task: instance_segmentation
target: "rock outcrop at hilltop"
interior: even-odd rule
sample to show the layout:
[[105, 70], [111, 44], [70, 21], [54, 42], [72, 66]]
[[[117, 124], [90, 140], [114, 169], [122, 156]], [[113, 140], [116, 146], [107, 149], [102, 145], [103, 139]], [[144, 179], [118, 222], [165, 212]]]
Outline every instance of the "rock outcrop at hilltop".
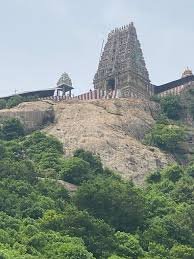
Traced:
[[29, 132], [40, 129], [47, 124], [54, 121], [54, 111], [52, 105], [49, 104], [45, 102], [38, 101], [36, 102], [25, 102], [20, 104], [16, 107], [9, 109], [0, 110], [0, 120], [4, 120], [10, 118], [18, 118], [24, 125], [26, 132]]
[[[141, 184], [149, 172], [167, 165], [171, 160], [168, 155], [156, 148], [143, 145], [141, 141], [145, 135], [155, 123], [153, 116], [157, 112], [157, 108], [155, 104], [148, 101], [137, 99], [112, 99], [110, 100], [97, 100], [89, 102], [79, 101], [60, 102], [58, 103], [43, 101], [23, 103], [13, 109], [0, 110], [0, 119], [10, 117], [17, 117], [23, 122], [28, 132], [41, 128], [45, 125], [44, 131], [58, 138], [64, 145], [65, 156], [71, 156], [76, 149], [81, 148], [91, 151], [100, 155], [102, 161], [104, 166], [116, 171], [121, 174], [124, 179], [132, 179], [137, 183]], [[48, 125], [48, 122], [52, 122], [55, 116], [54, 122]]]
[[142, 183], [147, 173], [154, 170], [166, 166], [170, 161], [169, 156], [159, 150], [159, 149], [143, 145], [141, 141], [147, 132], [148, 132], [155, 122], [152, 115], [158, 110], [155, 104], [144, 100], [136, 99], [113, 99], [111, 100], [102, 100], [87, 102], [62, 102], [54, 105], [55, 117], [55, 123], [45, 129], [46, 132], [55, 136], [63, 142], [66, 156], [71, 156], [76, 149], [81, 148], [91, 151], [100, 155], [102, 161], [105, 166], [119, 172], [123, 178], [132, 179], [137, 183]]

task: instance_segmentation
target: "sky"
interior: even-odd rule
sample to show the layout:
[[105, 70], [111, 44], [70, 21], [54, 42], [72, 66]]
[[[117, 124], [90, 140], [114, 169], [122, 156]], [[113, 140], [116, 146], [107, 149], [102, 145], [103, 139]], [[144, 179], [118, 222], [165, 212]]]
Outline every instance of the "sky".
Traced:
[[106, 39], [109, 32], [116, 27], [120, 27], [133, 21], [142, 47], [151, 82], [157, 85], [178, 79], [183, 71], [187, 66], [194, 70], [194, 0], [188, 0], [70, 0], [0, 0], [0, 96], [4, 96], [25, 91], [50, 88], [55, 87], [57, 81], [63, 72], [67, 72], [72, 79], [76, 94], [87, 91], [93, 87], [92, 81], [98, 65], [102, 43]]

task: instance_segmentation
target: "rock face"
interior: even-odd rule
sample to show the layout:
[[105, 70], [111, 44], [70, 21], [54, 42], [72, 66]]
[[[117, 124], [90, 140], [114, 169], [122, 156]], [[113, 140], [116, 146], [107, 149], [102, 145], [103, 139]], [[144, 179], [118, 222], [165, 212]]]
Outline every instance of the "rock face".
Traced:
[[24, 124], [26, 132], [30, 132], [41, 128], [46, 124], [53, 121], [54, 119], [54, 113], [52, 105], [49, 104], [45, 102], [34, 102], [22, 103], [18, 105], [18, 106], [11, 109], [8, 109], [0, 110], [0, 120], [4, 120], [8, 118], [12, 118], [12, 117], [20, 119], [20, 121]]
[[[158, 168], [163, 167], [173, 160], [167, 155], [156, 148], [144, 146], [141, 142], [145, 134], [148, 132], [155, 122], [153, 118], [154, 114], [157, 113], [157, 108], [154, 103], [139, 99], [119, 99], [86, 101], [69, 101], [57, 103], [43, 101], [26, 103], [21, 104], [15, 108], [3, 110], [0, 111], [0, 119], [4, 119], [10, 117], [18, 117], [24, 124], [27, 131], [30, 131], [42, 128], [45, 126], [44, 131], [58, 138], [64, 145], [65, 156], [71, 156], [76, 149], [81, 148], [94, 152], [100, 155], [102, 161], [104, 166], [116, 171], [126, 179], [133, 179], [136, 183], [141, 184], [148, 173]], [[47, 124], [55, 119], [54, 123]]]
[[46, 132], [55, 136], [63, 142], [64, 146], [65, 156], [71, 156], [76, 149], [81, 148], [94, 152], [100, 155], [102, 161], [105, 166], [119, 172], [123, 178], [132, 179], [137, 183], [141, 184], [143, 181], [147, 173], [168, 164], [171, 160], [168, 155], [167, 155], [156, 148], [144, 146], [140, 141], [149, 130], [155, 122], [152, 116], [152, 114], [157, 111], [155, 105], [147, 101], [138, 99], [114, 99], [110, 100], [102, 100], [87, 102], [82, 101], [78, 102], [62, 102], [54, 105], [55, 115], [55, 123], [45, 129]]

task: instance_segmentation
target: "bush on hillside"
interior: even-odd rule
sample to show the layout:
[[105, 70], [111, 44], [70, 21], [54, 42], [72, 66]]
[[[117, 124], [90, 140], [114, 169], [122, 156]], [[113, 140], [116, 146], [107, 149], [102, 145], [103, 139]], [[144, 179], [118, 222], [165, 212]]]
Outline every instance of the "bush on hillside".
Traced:
[[151, 102], [152, 101], [156, 101], [155, 102], [159, 103], [161, 98], [159, 95], [154, 95], [150, 97]]
[[36, 132], [26, 137], [22, 144], [26, 150], [30, 158], [34, 160], [38, 159], [39, 160], [44, 154], [44, 152], [49, 153], [54, 153], [59, 154], [57, 155], [63, 154], [63, 146], [61, 142], [56, 138], [52, 136], [49, 136], [42, 132]]
[[24, 101], [24, 98], [19, 95], [15, 95], [17, 96], [14, 96], [9, 99], [8, 98], [7, 105], [6, 103], [7, 108], [11, 108], [15, 106], [16, 106]]
[[161, 175], [160, 170], [159, 172], [158, 170], [154, 172], [149, 175], [148, 176], [146, 180], [148, 183], [155, 183], [160, 182], [161, 178]]
[[[189, 105], [189, 111], [193, 118], [194, 120], [194, 103], [192, 101]], [[193, 88], [193, 90], [194, 90], [194, 89]], [[193, 99], [193, 101], [194, 101], [194, 100]]]
[[145, 142], [146, 144], [155, 146], [168, 151], [175, 151], [177, 148], [179, 143], [184, 140], [185, 136], [185, 132], [183, 128], [179, 126], [175, 125], [157, 124], [156, 124], [149, 134], [147, 134], [145, 138]]
[[0, 135], [1, 139], [9, 141], [24, 136], [24, 127], [20, 120], [14, 118], [10, 118], [12, 119], [5, 120], [2, 125]]
[[169, 96], [162, 97], [160, 100], [161, 107], [162, 111], [169, 119], [176, 120], [180, 119], [182, 110], [182, 107], [180, 103], [180, 98], [179, 96], [171, 95], [167, 95]]
[[186, 173], [190, 176], [194, 178], [194, 164], [193, 163], [189, 165], [186, 170]]
[[90, 168], [89, 163], [80, 158], [76, 157], [74, 157], [64, 161], [60, 172], [59, 174], [61, 179], [62, 179], [69, 182], [74, 184], [78, 184], [78, 185], [85, 181], [87, 181], [90, 177]]
[[163, 169], [163, 173], [164, 175], [169, 181], [176, 182], [183, 176], [183, 168], [179, 165], [175, 164], [173, 165], [166, 167], [168, 168]]
[[6, 149], [5, 144], [0, 142], [0, 160], [6, 157], [7, 153], [6, 155]]
[[5, 109], [6, 107], [6, 101], [4, 99], [0, 99], [0, 109]]
[[94, 174], [102, 173], [103, 172], [103, 168], [102, 163], [99, 156], [96, 155], [91, 152], [83, 150], [84, 149], [79, 149], [74, 152], [74, 157], [76, 157], [80, 158], [89, 163], [90, 167]]

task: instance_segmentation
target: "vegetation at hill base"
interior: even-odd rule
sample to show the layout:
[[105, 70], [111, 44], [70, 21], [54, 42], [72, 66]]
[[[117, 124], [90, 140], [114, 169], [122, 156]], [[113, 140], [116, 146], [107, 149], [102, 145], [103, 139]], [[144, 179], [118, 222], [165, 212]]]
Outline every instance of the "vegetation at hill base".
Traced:
[[[137, 187], [131, 181], [123, 180], [115, 172], [103, 167], [99, 156], [81, 149], [77, 150], [72, 158], [65, 158], [63, 145], [55, 138], [38, 131], [26, 136], [22, 123], [16, 119], [9, 119], [2, 122], [0, 128], [0, 259], [29, 259], [38, 258], [45, 259], [49, 258], [88, 259], [194, 259], [194, 162], [183, 165], [175, 163], [163, 169], [150, 173], [143, 187]], [[155, 125], [145, 138], [147, 144], [156, 146], [170, 153], [181, 152], [179, 146], [185, 139], [185, 128], [179, 116], [184, 110], [183, 106], [177, 101], [179, 97], [170, 96], [159, 100], [161, 107], [161, 112]], [[78, 186], [78, 190], [73, 193], [64, 187], [65, 181]]]
[[[132, 182], [123, 180], [115, 173], [103, 167], [99, 157], [87, 151], [77, 150], [72, 158], [64, 158], [62, 144], [55, 138], [40, 132], [35, 132], [30, 135], [25, 136], [22, 124], [14, 119], [4, 121], [1, 127], [0, 154], [0, 258], [6, 259], [51, 258], [88, 259], [92, 258], [109, 259], [129, 258], [136, 259], [189, 259], [194, 258], [194, 164], [183, 166], [174, 164], [162, 170], [151, 173], [147, 179], [144, 188], [134, 186]], [[179, 136], [182, 129], [175, 126], [172, 137], [168, 137], [165, 148], [171, 149], [175, 142], [172, 138], [176, 135], [176, 141], [180, 140]], [[65, 181], [78, 185], [78, 190], [72, 194], [60, 182]], [[154, 130], [160, 130], [162, 136], [169, 133], [168, 129], [164, 129], [158, 124]]]

